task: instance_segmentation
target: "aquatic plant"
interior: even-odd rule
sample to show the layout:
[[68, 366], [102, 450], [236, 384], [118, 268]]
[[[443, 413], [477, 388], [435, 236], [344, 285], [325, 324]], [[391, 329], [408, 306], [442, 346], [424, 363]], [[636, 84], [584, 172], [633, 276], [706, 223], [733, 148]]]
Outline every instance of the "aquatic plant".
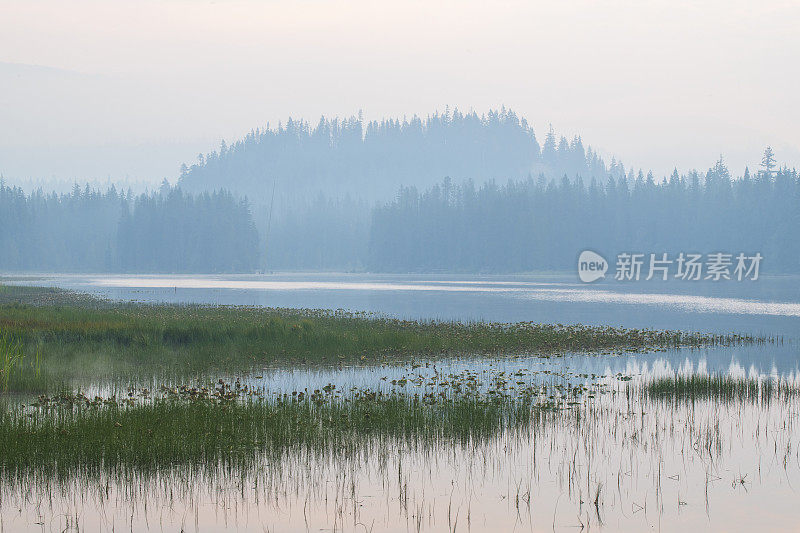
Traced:
[[[500, 519], [523, 524], [538, 522], [536, 529], [579, 524], [599, 526], [607, 520], [636, 526], [647, 511], [669, 524], [685, 504], [702, 508], [715, 525], [724, 515], [733, 489], [763, 490], [781, 496], [774, 501], [793, 501], [786, 481], [798, 473], [798, 395], [767, 403], [716, 395], [703, 399], [625, 393], [617, 387], [595, 397], [588, 393], [574, 406], [564, 397], [552, 401], [559, 380], [544, 383], [536, 394], [529, 385], [511, 391], [511, 385], [527, 379], [498, 369], [482, 379], [489, 389], [470, 387], [472, 370], [419, 383], [413, 375], [404, 375], [385, 391], [363, 388], [341, 390], [331, 383], [315, 389], [276, 393], [253, 388], [246, 382], [200, 383], [123, 391], [114, 396], [92, 397], [76, 392], [39, 397], [32, 405], [4, 404], [0, 409], [0, 509], [13, 519], [5, 524], [13, 529], [20, 512], [28, 522], [55, 524], [73, 509], [72, 517], [93, 517], [107, 509], [125, 509], [108, 520], [161, 520], [171, 514], [194, 516], [195, 509], [210, 502], [223, 508], [238, 508], [260, 526], [267, 516], [280, 523], [293, 516], [295, 529], [319, 529], [336, 523], [339, 530], [361, 530], [379, 515], [409, 520], [411, 530], [454, 530], [469, 524], [469, 498], [503, 507]], [[645, 391], [642, 381], [615, 379], [630, 391]], [[445, 395], [417, 393], [418, 387], [436, 389], [447, 382]]]
[[143, 472], [171, 468], [177, 464], [214, 467], [221, 463], [246, 470], [261, 457], [277, 462], [287, 450], [301, 448], [316, 454], [354, 455], [362, 444], [377, 443], [389, 438], [408, 443], [437, 441], [465, 445], [489, 438], [510, 427], [523, 427], [546, 411], [557, 412], [556, 405], [550, 402], [538, 403], [531, 396], [512, 399], [481, 395], [423, 398], [419, 395], [387, 394], [366, 390], [340, 397], [324, 392], [286, 394], [273, 398], [243, 395], [219, 388], [209, 394], [180, 393], [161, 395], [148, 401], [135, 402], [130, 398], [88, 398], [81, 395], [42, 397], [32, 406], [4, 404], [0, 409], [0, 477], [15, 476], [31, 471], [61, 476], [78, 473], [89, 475], [118, 470]]
[[786, 400], [800, 395], [800, 385], [785, 379], [767, 377], [749, 378], [742, 378], [721, 374], [676, 374], [672, 376], [663, 377], [638, 383], [633, 383], [629, 386], [628, 394], [634, 391], [641, 396], [653, 399], [677, 401], [697, 401], [701, 400], [767, 402], [778, 400]]

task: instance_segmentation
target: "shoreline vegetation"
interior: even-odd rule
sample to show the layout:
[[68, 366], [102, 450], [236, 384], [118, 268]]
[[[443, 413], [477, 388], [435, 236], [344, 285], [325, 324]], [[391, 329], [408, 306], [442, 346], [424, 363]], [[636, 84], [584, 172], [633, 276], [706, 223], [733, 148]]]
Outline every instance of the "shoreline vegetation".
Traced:
[[[24, 483], [30, 476], [64, 479], [77, 475], [87, 479], [105, 475], [154, 475], [180, 469], [197, 474], [204, 471], [212, 475], [219, 468], [241, 474], [268, 465], [277, 466], [290, 454], [351, 460], [397, 446], [428, 450], [440, 444], [473, 448], [504, 434], [534, 435], [548, 427], [577, 427], [589, 421], [617, 416], [619, 409], [612, 400], [617, 396], [654, 409], [660, 404], [673, 408], [703, 404], [713, 411], [715, 406], [768, 405], [773, 402], [795, 402], [800, 396], [798, 385], [779, 380], [678, 375], [637, 382], [619, 379], [618, 386], [541, 384], [531, 385], [513, 392], [497, 384], [485, 389], [455, 386], [456, 379], [441, 393], [412, 393], [404, 390], [338, 389], [332, 384], [315, 391], [270, 394], [238, 383], [219, 382], [207, 387], [163, 387], [156, 391], [139, 390], [117, 396], [91, 398], [81, 393], [41, 396], [33, 404], [0, 404], [0, 481]], [[458, 379], [469, 382], [469, 373]]]
[[[619, 374], [605, 381], [594, 375], [559, 375], [549, 370], [507, 373], [500, 370], [483, 379], [470, 369], [456, 375], [438, 374], [435, 358], [528, 353], [548, 357], [576, 351], [604, 354], [779, 341], [771, 338], [569, 325], [430, 322], [398, 320], [365, 314], [335, 311], [208, 306], [150, 305], [117, 303], [59, 289], [0, 286], [0, 358], [5, 392], [0, 397], [0, 482], [25, 485], [32, 479], [100, 479], [104, 474], [145, 476], [183, 469], [187, 472], [246, 472], [278, 464], [291, 453], [352, 459], [397, 446], [434, 449], [441, 444], [475, 447], [501, 435], [535, 433], [553, 425], [573, 427], [611, 407], [600, 400], [624, 395], [631, 402], [762, 402], [800, 397], [796, 385], [698, 376], [660, 378], [649, 383]], [[338, 388], [332, 383], [314, 390], [274, 391], [247, 378], [267, 365], [408, 364], [412, 373], [399, 379], [382, 378], [376, 388]], [[81, 393], [81, 377], [113, 383], [112, 392]]]
[[462, 323], [446, 321], [412, 321], [344, 311], [191, 305], [151, 305], [113, 302], [61, 289], [0, 285], [0, 338], [4, 339], [0, 362], [3, 392], [42, 393], [83, 381], [186, 379], [212, 375], [241, 373], [277, 365], [320, 364], [324, 365], [379, 364], [421, 358], [491, 355], [529, 354], [551, 356], [572, 352], [607, 354], [724, 345], [781, 342], [780, 338], [592, 326], [530, 323]]

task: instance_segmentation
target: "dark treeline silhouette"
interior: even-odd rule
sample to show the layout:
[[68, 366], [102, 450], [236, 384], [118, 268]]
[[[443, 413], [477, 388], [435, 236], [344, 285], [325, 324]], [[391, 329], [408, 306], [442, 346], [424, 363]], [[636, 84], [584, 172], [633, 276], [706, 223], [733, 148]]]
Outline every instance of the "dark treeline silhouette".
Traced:
[[613, 265], [616, 254], [622, 252], [661, 253], [697, 252], [762, 253], [766, 272], [800, 272], [800, 239], [796, 239], [800, 221], [800, 180], [796, 171], [766, 169], [754, 177], [747, 170], [741, 179], [733, 180], [722, 159], [703, 175], [694, 172], [680, 177], [676, 171], [669, 178], [657, 183], [652, 174], [610, 179], [606, 182], [534, 179], [511, 181], [502, 186], [492, 181], [478, 188], [470, 180], [455, 186], [449, 179], [422, 192], [413, 187], [402, 187], [395, 200], [374, 211], [366, 265], [373, 271], [459, 271], [514, 272], [541, 269], [574, 270], [579, 252], [587, 248], [604, 254]]
[[510, 110], [502, 109], [479, 116], [476, 112], [462, 113], [456, 110], [421, 118], [415, 116], [409, 120], [387, 119], [365, 123], [360, 117], [330, 120], [322, 118], [314, 128], [307, 122], [289, 119], [285, 125], [253, 131], [242, 140], [228, 146], [223, 142], [218, 151], [198, 156], [198, 161], [190, 167], [182, 166], [180, 185], [184, 190], [199, 191], [216, 188], [222, 184], [237, 193], [246, 195], [259, 205], [268, 203], [275, 184], [281, 202], [291, 202], [299, 196], [316, 197], [320, 191], [330, 197], [340, 198], [348, 194], [367, 201], [389, 199], [400, 186], [429, 187], [447, 175], [459, 180], [520, 179], [528, 175], [597, 177], [624, 174], [624, 167], [613, 160], [609, 168], [591, 148], [585, 148], [580, 138], [558, 138], [550, 129], [541, 146], [529, 124]]
[[70, 194], [45, 194], [40, 191], [27, 195], [20, 189], [7, 186], [0, 181], [0, 269], [15, 271], [97, 271], [209, 272], [248, 271], [257, 268], [259, 257], [258, 236], [246, 201], [238, 200], [226, 191], [191, 195], [164, 184], [160, 191], [135, 197], [129, 193], [119, 193], [113, 186], [106, 192], [76, 186]]

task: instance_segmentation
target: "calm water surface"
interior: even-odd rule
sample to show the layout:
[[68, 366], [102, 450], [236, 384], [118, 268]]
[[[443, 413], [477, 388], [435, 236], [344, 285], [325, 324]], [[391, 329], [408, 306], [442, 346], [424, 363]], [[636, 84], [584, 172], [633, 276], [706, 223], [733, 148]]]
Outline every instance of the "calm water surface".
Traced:
[[[289, 453], [280, 464], [263, 464], [254, 472], [180, 470], [130, 480], [109, 473], [103, 481], [41, 479], [34, 483], [1, 485], [0, 531], [126, 530], [141, 531], [509, 531], [678, 531], [796, 531], [800, 520], [800, 402], [699, 401], [688, 403], [626, 398], [612, 392], [537, 427], [505, 428], [489, 440], [467, 444], [451, 442], [364, 442], [357, 456], [311, 455], [300, 450]], [[265, 368], [243, 378], [246, 383], [272, 393], [319, 388], [330, 382], [345, 390], [351, 387], [394, 390], [391, 380], [420, 377], [420, 385], [404, 385], [408, 393], [424, 390], [431, 376], [476, 373], [487, 383], [500, 374], [525, 374], [525, 382], [596, 383], [619, 388], [619, 375], [630, 376], [635, 382], [665, 375], [702, 373], [785, 380], [797, 385], [800, 372], [800, 277], [773, 277], [745, 283], [613, 282], [585, 285], [568, 275], [493, 276], [383, 276], [360, 274], [277, 274], [258, 276], [128, 276], [47, 274], [15, 281], [32, 285], [52, 285], [130, 301], [324, 308], [366, 311], [403, 318], [574, 323], [740, 333], [780, 337], [779, 343], [607, 356], [577, 353], [551, 359], [523, 353], [501, 358], [460, 357], [419, 366]]]
[[46, 274], [14, 280], [10, 276], [3, 281], [35, 285], [49, 285], [89, 292], [113, 299], [153, 302], [226, 304], [279, 307], [343, 309], [374, 312], [404, 318], [575, 323], [715, 331], [736, 331], [760, 334], [798, 335], [800, 323], [800, 276], [764, 277], [756, 281], [694, 282], [682, 281], [620, 282], [604, 280], [588, 285], [580, 283], [572, 275], [479, 276], [333, 274], [291, 274], [209, 276], [74, 275]]

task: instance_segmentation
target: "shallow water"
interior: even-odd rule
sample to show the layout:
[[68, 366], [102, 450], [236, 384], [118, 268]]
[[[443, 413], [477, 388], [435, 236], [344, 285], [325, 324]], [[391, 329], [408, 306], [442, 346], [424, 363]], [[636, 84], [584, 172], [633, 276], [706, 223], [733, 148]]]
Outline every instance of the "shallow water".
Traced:
[[497, 359], [464, 358], [390, 366], [326, 368], [271, 369], [241, 377], [243, 383], [270, 394], [320, 388], [331, 382], [344, 391], [354, 388], [415, 393], [439, 390], [440, 384], [472, 373], [483, 390], [499, 378], [507, 379], [513, 396], [515, 384], [581, 384], [609, 391], [583, 400], [579, 406], [550, 414], [537, 424], [502, 429], [491, 437], [466, 443], [446, 438], [421, 441], [360, 437], [348, 451], [292, 449], [279, 459], [256, 458], [256, 468], [240, 471], [222, 465], [209, 469], [184, 465], [155, 473], [104, 473], [101, 478], [35, 479], [0, 482], [0, 531], [124, 530], [131, 531], [488, 531], [568, 531], [583, 528], [608, 531], [674, 530], [793, 531], [800, 513], [796, 505], [800, 476], [800, 395], [780, 401], [715, 400], [675, 401], [628, 397], [624, 388], [658, 377], [699, 373], [782, 380], [800, 388], [797, 367], [758, 366], [759, 357], [771, 351], [769, 345], [606, 356], [571, 354], [561, 357], [510, 356]]
[[[794, 531], [800, 518], [797, 492], [800, 488], [800, 399], [767, 402], [707, 400], [672, 402], [605, 393], [530, 427], [506, 428], [490, 438], [466, 444], [452, 441], [408, 442], [362, 439], [354, 456], [334, 449], [319, 455], [298, 448], [275, 464], [262, 460], [254, 471], [240, 472], [222, 467], [202, 471], [184, 466], [154, 475], [126, 477], [106, 472], [103, 479], [42, 479], [0, 484], [0, 531], [126, 530], [201, 531], [573, 531], [582, 529], [612, 531], [672, 530]], [[468, 356], [384, 366], [265, 368], [246, 376], [228, 376], [270, 394], [319, 389], [331, 382], [343, 392], [351, 388], [418, 393], [438, 387], [438, 381], [472, 372], [484, 386], [514, 374], [509, 386], [541, 383], [598, 385], [621, 392], [630, 383], [678, 374], [721, 374], [740, 377], [780, 379], [800, 387], [800, 290], [797, 278], [767, 278], [751, 283], [603, 283], [586, 287], [568, 276], [457, 277], [289, 274], [261, 276], [88, 276], [54, 275], [19, 282], [34, 285], [50, 284], [123, 300], [351, 309], [411, 318], [602, 324], [781, 336], [775, 343], [613, 355], [581, 354], [547, 357], [522, 354], [493, 358]]]
[[[778, 378], [791, 381], [800, 375], [800, 362], [796, 346], [743, 346], [668, 350], [660, 352], [608, 355], [573, 353], [555, 357], [540, 357], [527, 355], [507, 356], [498, 358], [474, 357], [455, 358], [428, 363], [420, 360], [418, 369], [406, 364], [382, 366], [354, 366], [332, 367], [314, 366], [295, 368], [266, 368], [262, 371], [251, 375], [245, 381], [249, 384], [275, 391], [314, 390], [333, 382], [339, 389], [352, 387], [387, 390], [386, 381], [414, 375], [430, 376], [434, 373], [458, 375], [468, 370], [490, 373], [504, 372], [510, 374], [522, 370], [559, 376], [586, 374], [609, 377], [620, 374], [651, 379], [666, 376], [699, 374], [708, 375], [726, 375], [738, 378]], [[227, 376], [233, 379], [239, 376]]]
[[456, 443], [445, 438], [422, 441], [356, 437], [356, 446], [346, 451], [291, 449], [278, 459], [257, 461], [254, 469], [176, 467], [156, 474], [139, 475], [103, 474], [102, 478], [42, 479], [0, 484], [3, 531], [123, 530], [204, 531], [428, 531], [569, 531], [584, 528], [609, 531], [676, 530], [793, 531], [798, 517], [796, 488], [800, 477], [798, 398], [765, 406], [757, 402], [709, 400], [673, 403], [656, 400], [629, 401], [624, 394], [605, 394], [577, 409], [555, 412], [529, 426], [506, 428], [488, 439]]

